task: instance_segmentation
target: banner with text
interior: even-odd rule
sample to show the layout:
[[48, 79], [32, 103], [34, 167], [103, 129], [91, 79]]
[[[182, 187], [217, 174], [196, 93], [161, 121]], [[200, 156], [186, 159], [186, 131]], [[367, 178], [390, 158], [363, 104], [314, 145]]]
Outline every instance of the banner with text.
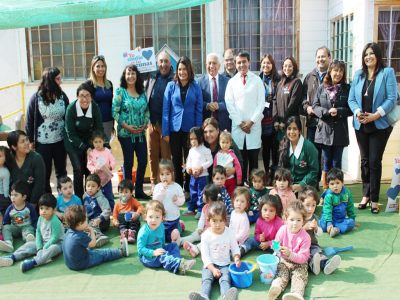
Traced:
[[154, 47], [148, 47], [150, 48], [145, 48], [140, 51], [134, 50], [123, 52], [123, 61], [124, 67], [128, 66], [130, 64], [135, 64], [140, 72], [142, 73], [151, 72], [156, 70], [156, 65]]

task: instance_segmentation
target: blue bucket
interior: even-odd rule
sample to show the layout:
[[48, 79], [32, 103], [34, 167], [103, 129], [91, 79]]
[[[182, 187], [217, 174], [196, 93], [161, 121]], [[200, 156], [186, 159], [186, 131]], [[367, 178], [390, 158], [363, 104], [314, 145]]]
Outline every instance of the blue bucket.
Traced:
[[257, 261], [260, 271], [260, 278], [262, 283], [266, 284], [270, 284], [274, 278], [277, 272], [277, 267], [279, 262], [279, 258], [276, 256], [269, 254], [266, 254], [258, 256]]
[[232, 283], [235, 287], [242, 288], [246, 288], [250, 286], [251, 286], [253, 279], [253, 272], [256, 268], [256, 264], [252, 262], [248, 261], [241, 261], [241, 265], [238, 269], [234, 263], [229, 266], [229, 270], [231, 275]]

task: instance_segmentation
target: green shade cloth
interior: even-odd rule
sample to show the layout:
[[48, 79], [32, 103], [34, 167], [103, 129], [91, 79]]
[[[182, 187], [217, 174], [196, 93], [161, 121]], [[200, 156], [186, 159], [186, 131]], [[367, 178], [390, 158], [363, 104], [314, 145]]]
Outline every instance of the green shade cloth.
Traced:
[[69, 0], [26, 0], [22, 1], [8, 0], [0, 0], [0, 29], [6, 29], [30, 27], [67, 22], [119, 17], [123, 16], [132, 15], [144, 14], [191, 7], [201, 5], [214, 0]]

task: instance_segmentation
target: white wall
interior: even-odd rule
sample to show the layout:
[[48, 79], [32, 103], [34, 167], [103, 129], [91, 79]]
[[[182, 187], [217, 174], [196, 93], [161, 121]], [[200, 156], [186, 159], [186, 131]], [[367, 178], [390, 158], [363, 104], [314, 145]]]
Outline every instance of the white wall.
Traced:
[[[224, 44], [223, 11], [223, 0], [216, 0], [205, 5], [205, 9], [206, 19], [205, 17], [206, 35], [205, 39], [206, 41], [206, 55], [209, 53], [216, 53], [220, 54], [221, 60], [224, 50]], [[222, 72], [224, 69], [222, 60], [221, 65], [220, 71]], [[204, 73], [207, 71], [204, 69]]]

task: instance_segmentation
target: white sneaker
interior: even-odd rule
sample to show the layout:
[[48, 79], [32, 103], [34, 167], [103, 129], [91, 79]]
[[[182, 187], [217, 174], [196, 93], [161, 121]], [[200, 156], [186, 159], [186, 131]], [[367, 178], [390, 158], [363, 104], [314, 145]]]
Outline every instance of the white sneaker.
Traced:
[[328, 275], [334, 272], [339, 266], [341, 262], [341, 258], [339, 255], [335, 255], [335, 256], [328, 260], [325, 265], [324, 270], [324, 274]]
[[304, 300], [304, 299], [300, 294], [296, 293], [285, 293], [287, 294], [283, 295], [282, 300]]
[[282, 291], [281, 287], [274, 285], [276, 286], [271, 286], [268, 293], [267, 298], [267, 300], [274, 300], [278, 298]]
[[319, 253], [315, 253], [314, 257], [312, 258], [311, 265], [311, 269], [314, 274], [317, 275], [320, 273], [320, 255]]
[[32, 234], [28, 234], [26, 237], [26, 242], [34, 241], [36, 239], [34, 235]]
[[103, 246], [109, 242], [109, 240], [108, 236], [102, 235], [96, 240], [96, 246], [94, 247], [98, 248]]
[[231, 287], [227, 292], [222, 299], [223, 300], [236, 300], [237, 296], [238, 293], [236, 288], [235, 287]]
[[6, 252], [13, 252], [14, 248], [13, 247], [12, 242], [8, 241], [0, 241], [0, 250]]

